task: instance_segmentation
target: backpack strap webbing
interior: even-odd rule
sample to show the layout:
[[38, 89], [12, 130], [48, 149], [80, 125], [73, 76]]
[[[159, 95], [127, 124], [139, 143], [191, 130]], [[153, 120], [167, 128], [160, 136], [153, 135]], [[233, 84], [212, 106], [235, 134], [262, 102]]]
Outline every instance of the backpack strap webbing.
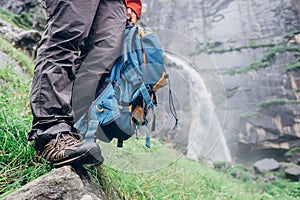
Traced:
[[118, 138], [117, 147], [122, 148], [123, 146], [123, 140], [119, 139]]
[[150, 148], [150, 132], [147, 126], [146, 127], [146, 137], [145, 146], [148, 148]]
[[95, 139], [93, 138], [95, 138], [94, 135], [97, 130], [99, 123], [99, 121], [94, 119], [93, 119], [89, 121], [87, 127], [87, 131], [85, 135], [85, 138], [86, 142], [94, 142]]
[[153, 105], [154, 105], [152, 100], [146, 87], [145, 84], [143, 84], [139, 87], [141, 88], [139, 89], [141, 94], [142, 94], [144, 100], [146, 104], [149, 109], [153, 107]]

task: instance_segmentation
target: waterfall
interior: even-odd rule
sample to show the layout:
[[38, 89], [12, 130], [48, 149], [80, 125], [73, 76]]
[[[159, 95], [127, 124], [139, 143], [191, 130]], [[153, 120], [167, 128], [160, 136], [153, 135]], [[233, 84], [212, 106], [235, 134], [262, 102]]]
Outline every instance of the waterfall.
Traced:
[[[190, 121], [189, 128], [188, 136], [187, 157], [196, 160], [225, 161], [231, 162], [232, 160], [229, 149], [219, 120], [215, 111], [215, 107], [213, 103], [211, 94], [206, 85], [202, 77], [189, 63], [182, 59], [177, 56], [170, 54], [166, 54], [167, 58], [171, 61], [182, 67], [180, 70], [186, 74], [190, 92], [189, 93], [190, 103], [191, 109], [189, 110], [190, 114], [190, 119], [187, 121]], [[176, 95], [176, 85], [172, 86], [172, 87]], [[176, 76], [171, 78], [176, 79]], [[184, 134], [183, 132], [178, 134]]]

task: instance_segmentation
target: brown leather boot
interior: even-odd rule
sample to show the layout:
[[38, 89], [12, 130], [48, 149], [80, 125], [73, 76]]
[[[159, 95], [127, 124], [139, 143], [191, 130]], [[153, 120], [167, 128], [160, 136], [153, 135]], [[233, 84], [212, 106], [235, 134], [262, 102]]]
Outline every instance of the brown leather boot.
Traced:
[[67, 132], [63, 132], [57, 134], [56, 138], [51, 139], [41, 150], [36, 150], [35, 154], [40, 157], [44, 158], [48, 161], [55, 167], [60, 167], [66, 165], [71, 165], [75, 166], [78, 165], [91, 164], [95, 165], [102, 164], [104, 159], [101, 155], [101, 151], [98, 145], [94, 142], [89, 142], [83, 143], [72, 135], [71, 133]]

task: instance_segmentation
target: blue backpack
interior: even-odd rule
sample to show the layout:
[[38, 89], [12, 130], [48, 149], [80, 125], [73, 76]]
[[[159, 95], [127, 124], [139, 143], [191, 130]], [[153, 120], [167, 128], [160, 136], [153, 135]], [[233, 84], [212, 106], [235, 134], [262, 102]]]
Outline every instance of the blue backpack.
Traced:
[[[103, 141], [110, 141], [114, 138], [118, 138], [118, 147], [123, 147], [123, 141], [129, 139], [132, 135], [137, 134], [140, 126], [147, 126], [148, 122], [146, 118], [147, 114], [157, 104], [155, 92], [160, 88], [165, 86], [168, 82], [168, 76], [165, 71], [163, 54], [158, 36], [154, 33], [150, 33], [145, 35], [135, 26], [128, 26], [125, 31], [122, 46], [122, 55], [116, 60], [108, 78], [106, 78], [106, 85], [91, 105], [88, 110], [77, 122], [75, 126], [87, 141], [93, 141], [97, 138]], [[150, 131], [146, 127], [146, 146], [150, 149]], [[153, 122], [152, 131], [155, 125]], [[155, 123], [155, 114], [153, 121]]]

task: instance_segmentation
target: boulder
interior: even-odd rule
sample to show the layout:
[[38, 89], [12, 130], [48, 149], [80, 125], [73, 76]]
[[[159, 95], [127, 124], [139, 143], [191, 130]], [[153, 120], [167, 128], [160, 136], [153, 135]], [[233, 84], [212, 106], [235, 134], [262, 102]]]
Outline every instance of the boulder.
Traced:
[[69, 166], [65, 166], [61, 168], [55, 169], [51, 172], [36, 179], [30, 182], [14, 192], [3, 198], [3, 200], [16, 200], [14, 199], [23, 200], [45, 200], [43, 199], [54, 200], [58, 199], [65, 200], [100, 200], [105, 198], [105, 194], [100, 193], [100, 186], [96, 185], [89, 176], [84, 168], [78, 169], [74, 169]]
[[263, 174], [270, 171], [274, 171], [279, 169], [279, 164], [276, 160], [267, 158], [265, 159], [263, 159], [258, 161], [253, 164], [254, 170], [258, 173], [263, 173]]
[[292, 164], [294, 165], [292, 165], [284, 170], [285, 171], [285, 175], [287, 179], [289, 179], [293, 181], [299, 181], [300, 175], [300, 166], [296, 165]]

